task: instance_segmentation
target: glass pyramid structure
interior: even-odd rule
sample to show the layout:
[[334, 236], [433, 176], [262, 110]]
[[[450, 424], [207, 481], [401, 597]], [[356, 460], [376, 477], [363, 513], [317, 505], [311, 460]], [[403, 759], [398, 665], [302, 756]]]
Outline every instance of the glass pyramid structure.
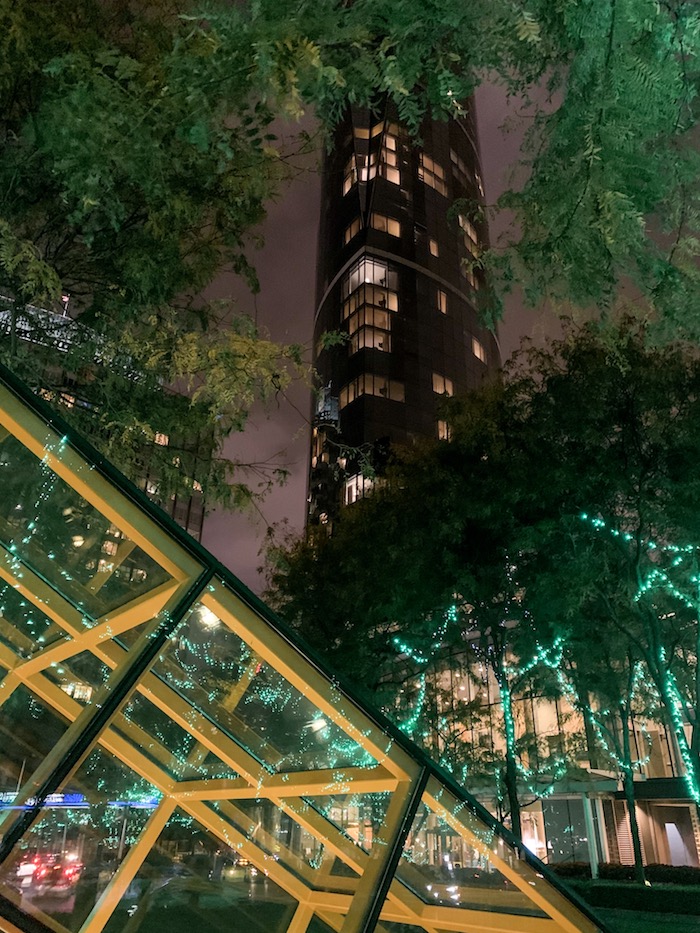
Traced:
[[605, 928], [478, 804], [389, 724], [323, 668], [268, 609], [7, 372], [0, 370], [0, 931], [65, 933], [192, 933], [333, 933], [595, 933]]

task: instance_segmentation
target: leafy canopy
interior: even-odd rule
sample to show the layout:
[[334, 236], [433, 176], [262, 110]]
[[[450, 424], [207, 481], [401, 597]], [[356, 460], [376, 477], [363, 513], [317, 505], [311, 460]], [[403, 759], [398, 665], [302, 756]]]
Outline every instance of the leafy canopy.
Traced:
[[[424, 111], [451, 116], [480, 80], [503, 82], [513, 94], [531, 95], [534, 109], [526, 181], [501, 202], [515, 216], [509, 251], [493, 250], [482, 258], [504, 288], [515, 279], [534, 301], [543, 296], [605, 307], [627, 281], [634, 284], [645, 312], [665, 331], [697, 335], [697, 154], [694, 145], [700, 14], [694, 4], [680, 0], [588, 0], [578, 3], [526, 0], [519, 4], [481, 0], [321, 0], [313, 4], [276, 0], [229, 2], [96, 0], [4, 0], [0, 4], [0, 283], [8, 299], [9, 334], [1, 355], [36, 384], [46, 382], [50, 353], [39, 359], [20, 352], [21, 317], [27, 306], [51, 306], [69, 294], [72, 314], [95, 336], [74, 345], [69, 376], [97, 415], [93, 435], [101, 444], [117, 422], [125, 429], [109, 453], [134, 476], [137, 440], [180, 426], [188, 435], [208, 436], [216, 453], [226, 433], [242, 425], [250, 398], [282, 389], [299, 362], [296, 348], [276, 350], [238, 323], [226, 334], [218, 326], [233, 315], [196, 298], [222, 270], [244, 275], [256, 287], [249, 256], [255, 230], [290, 169], [288, 155], [270, 130], [276, 116], [295, 117], [311, 105], [327, 127], [336, 122], [349, 103], [370, 104], [389, 94], [407, 125], [416, 128]], [[115, 357], [126, 358], [126, 368], [139, 376], [140, 406], [129, 403], [133, 378], [105, 393], [96, 389]], [[224, 470], [204, 478], [213, 496], [224, 496]], [[165, 390], [202, 387], [190, 406]], [[99, 342], [100, 379], [90, 379]], [[114, 393], [123, 400], [108, 412]], [[232, 366], [230, 385], [220, 374]]]

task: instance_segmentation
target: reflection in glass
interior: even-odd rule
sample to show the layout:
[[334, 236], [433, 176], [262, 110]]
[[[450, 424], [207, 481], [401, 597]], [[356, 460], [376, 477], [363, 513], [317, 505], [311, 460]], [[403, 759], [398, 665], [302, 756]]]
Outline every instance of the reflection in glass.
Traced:
[[308, 886], [316, 890], [343, 892], [354, 892], [358, 875], [352, 868], [336, 858], [319, 837], [311, 833], [302, 823], [295, 820], [293, 813], [283, 812], [277, 804], [266, 800], [240, 800], [211, 803], [211, 808], [233, 828], [256, 846], [263, 855], [263, 871], [266, 862], [277, 862]]
[[20, 684], [7, 698], [0, 709], [0, 819], [5, 815], [2, 811], [12, 803], [23, 784], [43, 761], [65, 731], [67, 725], [62, 717], [51, 711], [24, 686]]
[[176, 810], [172, 816], [140, 869], [130, 883], [105, 929], [108, 933], [189, 933], [196, 930], [205, 933], [229, 933], [240, 930], [249, 933], [285, 933], [298, 903], [238, 851], [208, 832], [184, 811]]
[[305, 800], [335, 826], [350, 840], [366, 852], [370, 852], [374, 840], [383, 824], [392, 795], [388, 792], [367, 794], [343, 794], [318, 797], [306, 797]]
[[[169, 579], [168, 573], [132, 542], [115, 526], [53, 472], [46, 460], [39, 460], [16, 439], [8, 435], [0, 444], [0, 542], [8, 551], [54, 586], [64, 597], [92, 619], [135, 598]], [[65, 442], [60, 441], [48, 452], [59, 457]]]
[[181, 728], [164, 712], [143, 696], [135, 694], [125, 707], [122, 714], [115, 719], [113, 728], [134, 746], [167, 771], [169, 775], [179, 780], [188, 780], [238, 777], [236, 772], [210, 752], [190, 733]]
[[8, 647], [21, 658], [29, 658], [37, 651], [66, 638], [66, 634], [60, 626], [50, 619], [33, 604], [26, 599], [13, 587], [5, 583], [0, 583], [0, 641]]
[[[423, 802], [419, 808], [404, 847], [403, 858], [397, 869], [396, 877], [424, 902], [444, 906], [538, 916], [546, 916], [511, 882], [495, 869], [488, 858], [471, 845], [467, 834], [462, 834]], [[486, 826], [481, 826], [479, 843], [489, 846], [496, 840], [495, 833]]]
[[64, 789], [48, 797], [39, 819], [16, 847], [11, 858], [0, 866], [0, 881], [18, 897], [21, 909], [49, 922], [56, 921], [72, 933], [79, 929], [132, 846], [136, 845], [143, 829], [159, 802], [159, 796], [151, 785], [105, 753], [98, 750], [91, 753]]
[[95, 657], [91, 652], [85, 651], [63, 662], [54, 662], [44, 670], [45, 676], [60, 687], [67, 694], [82, 705], [87, 705], [91, 700], [95, 691], [104, 684], [110, 673], [110, 668]]
[[307, 698], [271, 667], [257, 658], [246, 644], [205, 607], [197, 606], [164, 650], [152, 671], [207, 716], [215, 721], [233, 738], [261, 762], [277, 771], [296, 771], [345, 767], [370, 767], [377, 763], [341, 730], [327, 719]]

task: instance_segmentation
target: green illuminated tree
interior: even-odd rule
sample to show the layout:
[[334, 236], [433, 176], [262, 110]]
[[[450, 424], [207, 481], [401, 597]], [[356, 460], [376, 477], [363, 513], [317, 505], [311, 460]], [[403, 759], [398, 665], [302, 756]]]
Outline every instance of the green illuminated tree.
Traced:
[[[695, 466], [700, 449], [700, 365], [692, 348], [679, 345], [659, 351], [645, 348], [645, 333], [621, 328], [609, 344], [589, 329], [573, 344], [560, 347], [558, 356], [538, 356], [539, 383], [532, 391], [532, 424], [556, 455], [550, 478], [560, 486], [565, 511], [557, 526], [542, 528], [539, 548], [548, 565], [530, 582], [529, 597], [545, 609], [546, 599], [538, 599], [537, 590], [547, 581], [548, 593], [559, 590], [558, 613], [569, 618], [579, 615], [616, 634], [625, 653], [640, 661], [659, 698], [666, 725], [678, 744], [691, 797], [699, 801], [697, 748], [687, 741], [681, 709], [693, 723], [697, 721], [697, 603], [693, 601], [696, 547], [700, 537], [700, 487]], [[685, 686], [684, 698], [679, 690], [679, 677]]]

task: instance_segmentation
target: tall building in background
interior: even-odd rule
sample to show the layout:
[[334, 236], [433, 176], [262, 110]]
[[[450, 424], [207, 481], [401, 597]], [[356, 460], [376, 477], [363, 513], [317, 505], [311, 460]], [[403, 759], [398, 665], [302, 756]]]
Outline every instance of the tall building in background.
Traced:
[[391, 445], [406, 445], [424, 437], [447, 438], [450, 428], [441, 411], [442, 398], [477, 386], [501, 364], [496, 337], [479, 323], [477, 309], [484, 280], [476, 262], [488, 236], [485, 221], [479, 218], [483, 197], [475, 119], [471, 102], [461, 118], [444, 122], [424, 120], [418, 143], [408, 134], [389, 105], [383, 114], [354, 108], [336, 132], [334, 147], [325, 159], [319, 246], [314, 359], [320, 382], [313, 427], [308, 521], [312, 524], [329, 522], [338, 508], [362, 497], [371, 481], [362, 465], [381, 470]]

